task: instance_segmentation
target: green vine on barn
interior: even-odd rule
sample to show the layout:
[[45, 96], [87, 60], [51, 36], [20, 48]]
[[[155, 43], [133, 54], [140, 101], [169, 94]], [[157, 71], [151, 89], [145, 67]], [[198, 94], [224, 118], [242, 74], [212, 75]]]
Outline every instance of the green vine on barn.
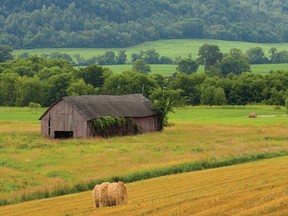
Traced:
[[109, 137], [117, 135], [122, 135], [137, 134], [141, 132], [141, 128], [137, 123], [136, 124], [132, 118], [127, 118], [115, 116], [114, 117], [108, 116], [104, 117], [103, 117], [92, 120], [91, 122], [96, 136], [98, 135], [102, 137]]

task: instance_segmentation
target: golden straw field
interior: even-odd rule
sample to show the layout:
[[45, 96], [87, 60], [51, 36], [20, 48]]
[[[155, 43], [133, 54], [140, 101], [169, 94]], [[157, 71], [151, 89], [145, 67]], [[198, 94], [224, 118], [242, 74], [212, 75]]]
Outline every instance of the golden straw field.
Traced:
[[288, 215], [288, 157], [277, 158], [254, 162], [246, 164], [182, 174], [168, 176], [127, 184], [128, 196], [128, 204], [115, 207], [108, 207], [97, 209], [93, 207], [92, 191], [59, 197], [22, 203], [10, 206], [0, 207], [0, 214], [9, 216], [24, 215], [93, 215], [97, 216], [118, 215], [116, 216], [137, 215], [176, 215], [182, 216], [189, 215], [257, 215]]

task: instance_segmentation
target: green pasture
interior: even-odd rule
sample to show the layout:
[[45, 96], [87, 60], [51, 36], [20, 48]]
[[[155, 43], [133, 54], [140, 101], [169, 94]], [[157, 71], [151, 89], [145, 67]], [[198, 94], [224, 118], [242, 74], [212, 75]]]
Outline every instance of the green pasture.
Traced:
[[[269, 122], [270, 120], [272, 124], [279, 123], [283, 120], [286, 121], [288, 116], [285, 108], [277, 106], [254, 105], [240, 106], [232, 106], [228, 105], [226, 106], [187, 106], [184, 108], [178, 109], [174, 112], [169, 114], [169, 120], [173, 122], [192, 122], [212, 124], [227, 124], [236, 123], [242, 124], [249, 123], [253, 121], [258, 124], [259, 122], [271, 124]], [[39, 117], [45, 112], [47, 108], [40, 108], [38, 109], [26, 107], [0, 107], [0, 121], [4, 121], [6, 122], [10, 121], [39, 122]], [[249, 113], [256, 113], [259, 117], [256, 119], [252, 119], [252, 120], [247, 117]]]
[[262, 74], [266, 74], [270, 72], [271, 71], [284, 70], [288, 70], [288, 64], [260, 64], [258, 65], [251, 65], [251, 71], [254, 73]]
[[[48, 54], [54, 52], [66, 53], [73, 57], [75, 54], [79, 54], [81, 56], [85, 58], [90, 58], [98, 55], [103, 53], [108, 50], [114, 51], [116, 54], [120, 49], [125, 49], [129, 60], [132, 53], [136, 53], [142, 50], [155, 49], [160, 55], [169, 57], [173, 59], [179, 56], [183, 58], [188, 57], [191, 53], [194, 60], [198, 57], [198, 53], [199, 47], [206, 43], [218, 45], [223, 53], [227, 53], [232, 48], [237, 48], [245, 52], [249, 49], [255, 47], [261, 47], [268, 57], [268, 52], [271, 47], [275, 47], [279, 50], [288, 50], [288, 43], [266, 44], [258, 43], [254, 43], [231, 41], [212, 40], [200, 39], [183, 39], [181, 40], [164, 40], [148, 42], [134, 46], [125, 48], [110, 48], [112, 49], [104, 48], [46, 48], [38, 49], [16, 50], [13, 51], [14, 55], [19, 55], [22, 53], [27, 52], [30, 54], [38, 54], [36, 55]], [[280, 70], [288, 70], [288, 64], [264, 64], [262, 65], [252, 65], [251, 68], [252, 72], [256, 73], [265, 74], [271, 71]], [[176, 70], [177, 65], [150, 65], [151, 67], [152, 73], [157, 73], [162, 74], [166, 76], [173, 74]], [[131, 70], [132, 66], [130, 63], [126, 65], [105, 65], [104, 67], [110, 68], [113, 72], [118, 73], [129, 70]], [[200, 66], [198, 72], [203, 72], [204, 70], [203, 66]]]
[[[288, 70], [288, 64], [259, 64], [255, 65], [251, 65], [251, 72], [256, 73], [264, 75], [272, 71], [283, 70]], [[151, 67], [151, 73], [154, 74], [161, 74], [165, 76], [169, 76], [176, 72], [177, 65], [164, 65], [152, 64]], [[124, 65], [106, 65], [102, 67], [110, 68], [114, 73], [120, 73], [124, 71], [130, 70], [132, 69], [132, 65], [128, 64]], [[204, 71], [204, 67], [200, 66], [198, 70], [198, 72], [203, 73]]]
[[[285, 107], [280, 107], [257, 105], [247, 106], [208, 106], [186, 107], [169, 114], [169, 120], [175, 125], [164, 129], [164, 131], [133, 136], [117, 137], [106, 139], [78, 139], [56, 140], [42, 137], [40, 133], [40, 123], [39, 118], [46, 109], [34, 110], [30, 108], [22, 108], [0, 107], [0, 171], [1, 175], [0, 188], [0, 205], [10, 202], [16, 202], [48, 196], [55, 194], [61, 195], [67, 192], [69, 188], [74, 188], [76, 192], [85, 188], [91, 181], [108, 178], [115, 176], [128, 176], [132, 173], [143, 173], [147, 170], [156, 170], [188, 162], [195, 162], [210, 161], [266, 153], [278, 155], [278, 152], [288, 151], [287, 141], [288, 119]], [[250, 112], [258, 113], [258, 117], [253, 119], [247, 117]]]
[[43, 113], [46, 108], [39, 108], [19, 107], [1, 107], [0, 110], [0, 122], [3, 121], [9, 122], [10, 121], [19, 121], [36, 122]]
[[[246, 106], [195, 106], [197, 107], [189, 106], [181, 109], [169, 114], [170, 120], [177, 123], [190, 122], [204, 124], [232, 125], [288, 125], [288, 116], [285, 108], [283, 107], [270, 106], [258, 105], [248, 105]], [[249, 113], [257, 113], [257, 118], [248, 118]]]
[[[169, 76], [176, 72], [176, 69], [177, 65], [164, 65], [152, 64], [150, 65], [151, 69], [151, 74], [161, 74], [165, 76]], [[128, 64], [124, 65], [107, 65], [103, 66], [103, 67], [111, 69], [114, 73], [120, 73], [124, 71], [127, 71], [132, 69], [132, 65], [131, 64]]]
[[268, 52], [271, 47], [275, 47], [279, 50], [288, 50], [288, 43], [253, 43], [234, 41], [211, 40], [203, 39], [180, 39], [176, 40], [172, 40], [162, 40], [143, 43], [138, 45], [124, 48], [73, 48], [51, 48], [19, 50], [14, 50], [14, 55], [19, 55], [24, 52], [27, 52], [31, 54], [36, 54], [38, 55], [56, 52], [66, 53], [72, 56], [78, 54], [84, 58], [88, 58], [102, 54], [107, 50], [117, 52], [122, 49], [126, 50], [126, 53], [129, 59], [131, 54], [139, 52], [141, 50], [155, 49], [160, 55], [169, 57], [173, 59], [179, 56], [186, 57], [190, 54], [192, 54], [192, 58], [197, 58], [199, 48], [204, 44], [214, 44], [219, 46], [221, 52], [226, 53], [232, 48], [237, 48], [245, 52], [249, 49], [255, 47], [261, 47], [264, 51], [268, 57]]

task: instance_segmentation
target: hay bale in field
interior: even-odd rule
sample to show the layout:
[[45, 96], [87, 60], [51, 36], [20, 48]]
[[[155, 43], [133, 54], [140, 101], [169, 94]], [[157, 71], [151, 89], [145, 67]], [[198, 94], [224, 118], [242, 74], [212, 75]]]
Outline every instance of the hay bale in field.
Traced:
[[257, 114], [255, 113], [251, 113], [247, 116], [250, 118], [257, 118]]
[[124, 204], [127, 204], [128, 197], [126, 188], [123, 182], [113, 183], [105, 182], [103, 183], [99, 185], [99, 184], [94, 187], [93, 194], [94, 199], [96, 208], [101, 207], [108, 206], [112, 206]]

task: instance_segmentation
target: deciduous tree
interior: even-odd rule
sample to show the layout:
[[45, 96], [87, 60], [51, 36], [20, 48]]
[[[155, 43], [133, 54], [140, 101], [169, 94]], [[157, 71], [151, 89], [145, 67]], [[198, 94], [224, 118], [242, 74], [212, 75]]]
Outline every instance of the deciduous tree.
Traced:
[[11, 47], [6, 45], [0, 45], [0, 62], [5, 62], [13, 59], [12, 51], [13, 51]]
[[199, 66], [198, 63], [190, 58], [185, 58], [187, 59], [182, 59], [179, 61], [178, 61], [177, 65], [178, 65], [176, 69], [179, 72], [183, 72], [187, 74], [191, 74], [197, 72]]
[[161, 130], [165, 127], [169, 126], [168, 119], [168, 114], [169, 112], [173, 112], [176, 107], [180, 107], [185, 105], [186, 103], [186, 98], [181, 96], [181, 90], [177, 90], [165, 89], [157, 88], [159, 89], [154, 89], [151, 93], [150, 97], [149, 97], [153, 103], [153, 109], [155, 109], [159, 116], [160, 130]]
[[206, 71], [212, 66], [216, 66], [221, 62], [223, 55], [220, 51], [219, 47], [216, 45], [205, 44], [199, 48], [198, 56], [199, 56], [198, 60], [200, 64], [204, 65], [204, 70]]

